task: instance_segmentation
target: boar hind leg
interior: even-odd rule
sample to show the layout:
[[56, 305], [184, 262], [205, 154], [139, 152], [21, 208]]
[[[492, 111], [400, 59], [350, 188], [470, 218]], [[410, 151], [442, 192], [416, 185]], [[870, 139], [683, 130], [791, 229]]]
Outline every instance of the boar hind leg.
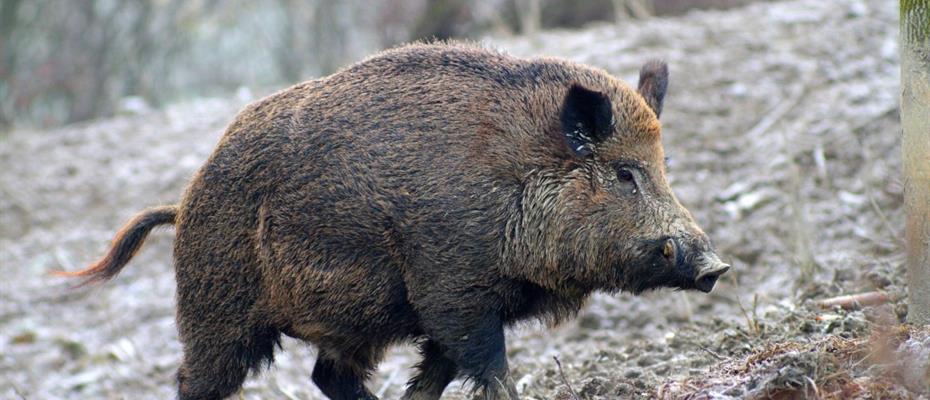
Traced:
[[185, 354], [183, 363], [178, 372], [179, 400], [193, 400], [224, 399], [239, 390], [250, 369], [256, 369], [264, 362], [270, 362], [273, 355], [274, 347], [278, 344], [279, 334], [274, 330], [269, 329], [252, 332], [249, 336], [230, 343], [228, 339], [200, 337], [187, 340], [185, 344]]
[[422, 344], [420, 349], [423, 359], [417, 367], [418, 371], [417, 375], [411, 380], [402, 400], [439, 400], [446, 386], [456, 377], [458, 368], [452, 360], [445, 356], [446, 349], [433, 340], [427, 340]]
[[329, 398], [333, 400], [378, 400], [364, 385], [364, 381], [369, 371], [345, 364], [326, 356], [321, 352], [315, 364], [312, 374], [312, 380], [321, 391]]
[[254, 252], [249, 244], [251, 231], [234, 225], [243, 222], [234, 218], [218, 219], [229, 226], [224, 227], [203, 222], [210, 213], [189, 211], [179, 225], [175, 248], [175, 263], [178, 286], [177, 295], [177, 321], [179, 338], [184, 348], [184, 359], [178, 373], [179, 398], [183, 400], [196, 399], [223, 399], [236, 392], [249, 372], [271, 363], [274, 351], [279, 342], [280, 334], [258, 305], [261, 277]]

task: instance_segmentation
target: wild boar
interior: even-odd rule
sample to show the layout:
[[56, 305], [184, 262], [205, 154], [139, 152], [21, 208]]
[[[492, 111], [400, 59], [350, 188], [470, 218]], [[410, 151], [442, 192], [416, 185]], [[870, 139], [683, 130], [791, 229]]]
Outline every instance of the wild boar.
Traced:
[[234, 119], [211, 157], [193, 178], [178, 204], [148, 209], [135, 216], [117, 235], [106, 257], [74, 275], [94, 283], [112, 278], [125, 266], [155, 225], [170, 224], [176, 228], [174, 255], [177, 284], [177, 324], [185, 355], [177, 376], [180, 399], [220, 399], [237, 392], [248, 372], [272, 361], [281, 333], [312, 343], [319, 351], [311, 379], [331, 399], [376, 399], [364, 382], [390, 345], [408, 340], [417, 342], [423, 357], [403, 399], [437, 399], [452, 379], [467, 377], [485, 399], [517, 398], [505, 353], [505, 327], [519, 321], [537, 318], [554, 324], [573, 316], [593, 291], [637, 293], [663, 287], [709, 291], [729, 266], [719, 260], [710, 241], [673, 194], [667, 182], [659, 120], [668, 81], [667, 65], [655, 61], [643, 65], [636, 91], [601, 70], [559, 59], [520, 59], [463, 43], [413, 44], [386, 51], [325, 78], [302, 83], [253, 103]]

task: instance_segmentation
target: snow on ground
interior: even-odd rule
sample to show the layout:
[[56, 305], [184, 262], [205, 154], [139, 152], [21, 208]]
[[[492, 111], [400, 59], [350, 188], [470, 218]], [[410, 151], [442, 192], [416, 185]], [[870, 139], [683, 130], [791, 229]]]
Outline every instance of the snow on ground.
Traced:
[[[566, 381], [585, 399], [677, 397], [688, 395], [742, 398], [795, 390], [813, 394], [814, 386], [837, 378], [803, 367], [827, 362], [795, 355], [821, 355], [862, 345], [882, 319], [896, 321], [907, 312], [903, 302], [902, 197], [898, 111], [897, 8], [882, 0], [795, 0], [629, 23], [622, 26], [601, 25], [578, 31], [545, 32], [535, 39], [488, 39], [489, 45], [522, 56], [557, 56], [599, 66], [634, 85], [640, 64], [657, 57], [670, 64], [671, 82], [662, 120], [673, 188], [734, 268], [710, 295], [663, 291], [638, 297], [595, 295], [579, 318], [552, 330], [530, 324], [513, 330], [508, 337], [511, 367], [525, 398], [571, 398]], [[174, 374], [181, 355], [174, 324], [174, 280], [170, 259], [172, 231], [155, 233], [129, 267], [114, 281], [91, 290], [67, 290], [67, 283], [47, 275], [50, 270], [79, 268], [102, 254], [115, 230], [136, 211], [151, 205], [176, 202], [188, 179], [213, 149], [224, 127], [245, 103], [231, 96], [227, 99], [202, 99], [139, 115], [129, 115], [42, 132], [18, 130], [0, 139], [0, 306], [0, 398], [112, 398], [157, 399], [174, 397]], [[310, 382], [314, 349], [288, 338], [272, 369], [248, 380], [242, 393], [245, 398], [323, 398]], [[392, 351], [368, 385], [385, 398], [398, 398], [415, 358], [408, 346]], [[877, 311], [817, 311], [805, 300], [878, 289], [886, 291], [896, 300]], [[914, 348], [912, 366], [926, 365], [926, 341], [918, 332], [900, 340], [902, 348]], [[866, 382], [874, 372], [852, 368], [849, 382]], [[456, 382], [447, 391], [447, 399], [467, 398], [467, 392]], [[811, 267], [813, 280], [801, 281], [803, 266]], [[928, 390], [892, 382], [894, 390]], [[559, 374], [553, 356], [562, 360], [565, 379]]]

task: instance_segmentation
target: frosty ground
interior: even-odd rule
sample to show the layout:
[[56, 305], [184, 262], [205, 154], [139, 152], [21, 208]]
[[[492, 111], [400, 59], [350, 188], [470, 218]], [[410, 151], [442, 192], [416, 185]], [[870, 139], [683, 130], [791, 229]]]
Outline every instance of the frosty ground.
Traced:
[[[513, 328], [507, 339], [512, 372], [524, 397], [537, 399], [688, 398], [929, 398], [930, 332], [898, 326], [907, 311], [903, 284], [902, 201], [898, 108], [897, 9], [893, 2], [798, 0], [589, 28], [578, 31], [545, 32], [536, 38], [488, 39], [487, 45], [521, 56], [551, 55], [599, 66], [632, 84], [643, 61], [658, 57], [670, 63], [671, 83], [663, 117], [663, 140], [668, 155], [673, 189], [734, 268], [710, 295], [665, 291], [643, 295], [595, 295], [578, 318], [553, 329], [531, 324]], [[116, 229], [138, 209], [176, 201], [187, 181], [213, 149], [225, 125], [248, 100], [244, 90], [236, 97], [192, 100], [155, 112], [123, 116], [47, 131], [18, 130], [0, 138], [0, 380], [0, 398], [112, 398], [157, 399], [174, 397], [174, 373], [181, 356], [174, 323], [174, 279], [170, 261], [172, 231], [159, 230], [117, 280], [89, 290], [69, 290], [67, 282], [46, 275], [54, 269], [76, 269], [100, 256]], [[314, 349], [287, 338], [273, 368], [248, 380], [240, 395], [245, 398], [323, 398], [310, 382]], [[384, 398], [398, 398], [416, 357], [410, 347], [399, 347], [390, 353], [368, 385]], [[877, 290], [891, 297], [890, 303], [861, 310], [819, 309], [813, 299]], [[468, 388], [453, 382], [445, 398], [468, 398]]]

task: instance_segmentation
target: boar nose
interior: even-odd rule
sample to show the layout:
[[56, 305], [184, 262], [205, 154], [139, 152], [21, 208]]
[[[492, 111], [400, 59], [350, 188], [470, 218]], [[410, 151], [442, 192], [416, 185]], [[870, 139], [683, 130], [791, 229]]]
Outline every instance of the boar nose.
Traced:
[[711, 254], [709, 255], [705, 255], [703, 264], [695, 277], [695, 287], [699, 290], [706, 293], [711, 291], [719, 277], [725, 273], [730, 269], [730, 265], [724, 263], [717, 258], [716, 255]]

